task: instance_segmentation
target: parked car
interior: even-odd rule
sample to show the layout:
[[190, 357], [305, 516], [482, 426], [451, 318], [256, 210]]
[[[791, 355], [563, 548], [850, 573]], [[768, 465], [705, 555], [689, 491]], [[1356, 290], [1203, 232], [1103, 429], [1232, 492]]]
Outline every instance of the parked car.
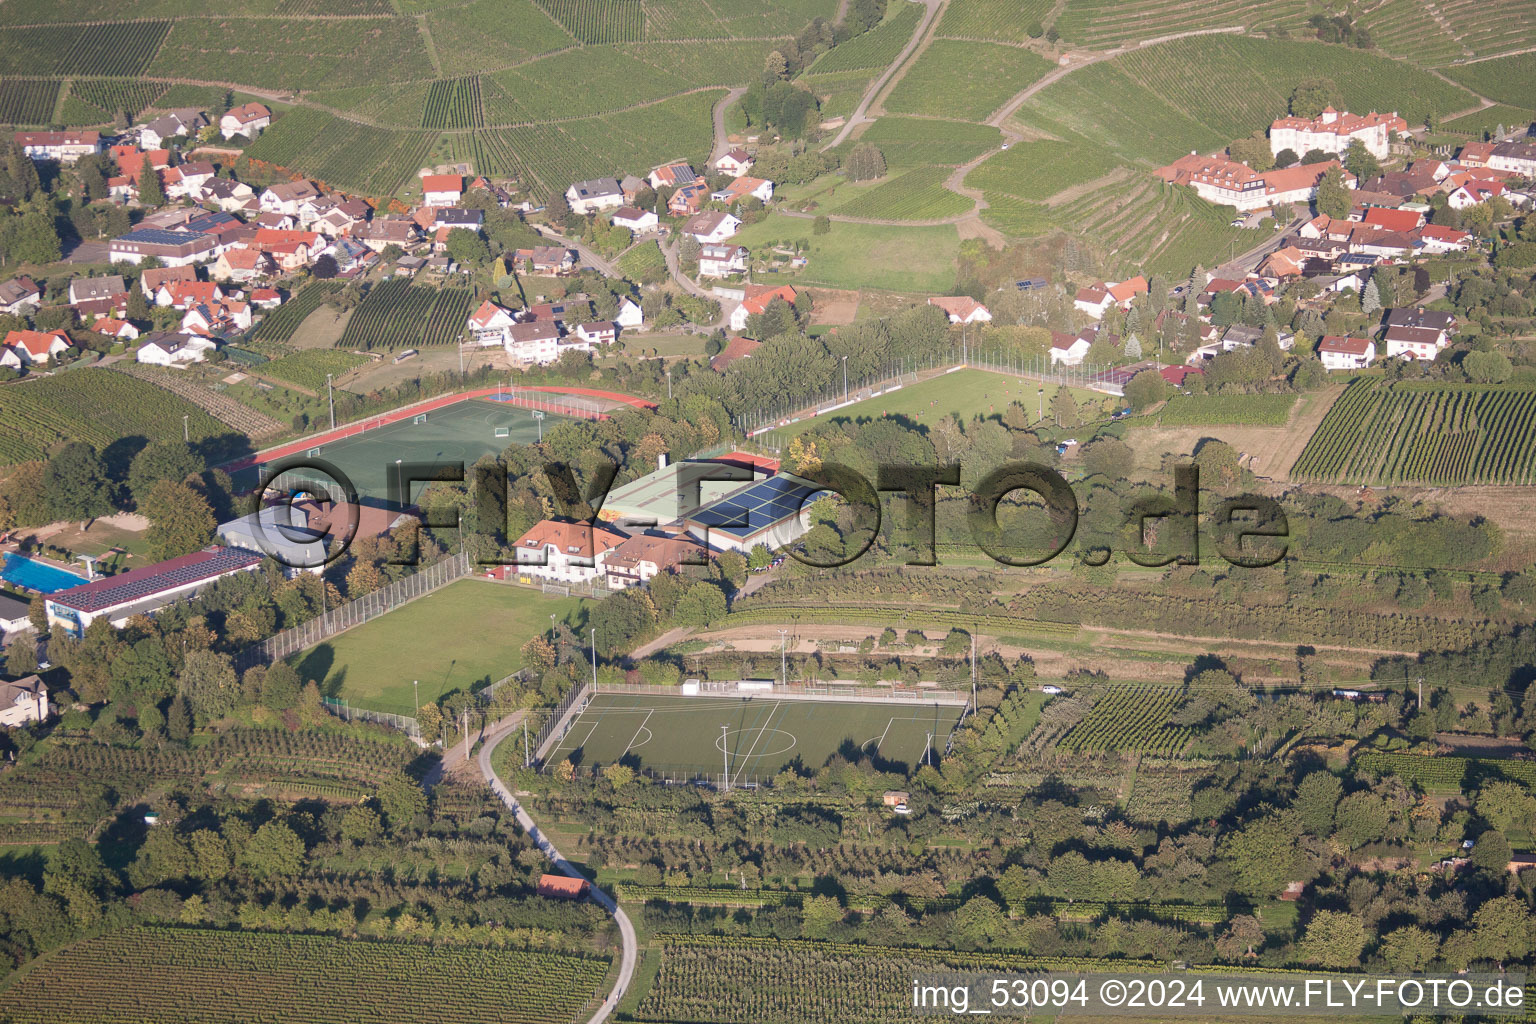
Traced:
[[1040, 687], [1040, 692], [1049, 695], [1058, 695], [1064, 692], [1062, 688], [1055, 685], [1048, 684]]

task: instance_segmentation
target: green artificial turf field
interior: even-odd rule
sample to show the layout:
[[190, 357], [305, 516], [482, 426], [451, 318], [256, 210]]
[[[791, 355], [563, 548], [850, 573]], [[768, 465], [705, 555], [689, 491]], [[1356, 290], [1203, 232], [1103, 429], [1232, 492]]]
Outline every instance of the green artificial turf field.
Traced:
[[[462, 462], [467, 476], [472, 465], [486, 454], [498, 454], [511, 445], [535, 442], [540, 428], [530, 410], [487, 399], [477, 399], [430, 411], [425, 422], [418, 424], [406, 419], [347, 438], [319, 445], [316, 458], [335, 465], [346, 475], [359, 496], [386, 500], [397, 462]], [[291, 485], [318, 478], [316, 470], [298, 470], [275, 479], [274, 484]], [[246, 488], [255, 487], [261, 468], [255, 467], [236, 473], [235, 485]], [[543, 423], [547, 430], [562, 418], [551, 411]], [[507, 436], [497, 437], [497, 429], [506, 429]], [[413, 495], [420, 495], [420, 483], [413, 490]]]
[[471, 690], [501, 679], [522, 667], [521, 648], [532, 636], [549, 631], [551, 614], [576, 628], [585, 620], [587, 602], [579, 598], [545, 597], [540, 591], [466, 578], [302, 652], [291, 659], [303, 680], [317, 680], [324, 695], [346, 699], [357, 706], [398, 714], [414, 714], [413, 681], [420, 681], [420, 698], [424, 704], [456, 690]]
[[[877, 419], [883, 415], [905, 416], [920, 426], [933, 426], [945, 415], [954, 415], [963, 422], [976, 415], [1000, 417], [1010, 402], [1019, 401], [1026, 407], [1031, 422], [1036, 421], [1042, 404], [1046, 418], [1051, 417], [1051, 403], [1059, 386], [985, 370], [965, 369], [928, 379], [813, 418], [809, 418], [770, 432], [761, 438], [767, 445], [780, 446], [807, 429], [835, 420]], [[1070, 391], [1080, 408], [1098, 408], [1110, 400], [1100, 393], [1075, 388]]]
[[960, 705], [896, 699], [878, 702], [846, 702], [705, 693], [698, 696], [659, 696], [598, 692], [545, 760], [551, 764], [568, 758], [580, 764], [596, 766], [634, 759], [643, 768], [692, 776], [721, 776], [728, 764], [732, 785], [764, 780], [794, 761], [813, 771], [846, 746], [875, 751], [885, 760], [914, 769], [921, 763], [931, 733], [935, 763], [963, 709]]

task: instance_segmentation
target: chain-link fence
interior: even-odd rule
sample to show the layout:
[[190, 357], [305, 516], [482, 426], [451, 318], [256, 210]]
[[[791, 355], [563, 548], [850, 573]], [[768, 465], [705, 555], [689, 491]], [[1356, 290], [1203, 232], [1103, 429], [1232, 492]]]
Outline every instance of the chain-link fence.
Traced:
[[421, 740], [420, 724], [416, 718], [349, 706], [344, 700], [322, 698], [322, 702], [326, 710], [344, 721], [354, 721], [358, 720], [380, 724], [400, 730], [415, 739]]
[[413, 574], [249, 647], [235, 658], [235, 667], [239, 672], [253, 666], [271, 664], [353, 627], [396, 609], [412, 600], [468, 575], [472, 571], [469, 553], [465, 551], [442, 560]]

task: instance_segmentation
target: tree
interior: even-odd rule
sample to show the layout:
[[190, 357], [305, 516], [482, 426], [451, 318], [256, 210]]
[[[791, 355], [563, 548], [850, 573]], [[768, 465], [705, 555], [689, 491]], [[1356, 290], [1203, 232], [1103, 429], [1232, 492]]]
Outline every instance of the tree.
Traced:
[[656, 612], [649, 595], [638, 587], [622, 591], [596, 604], [591, 613], [590, 621], [595, 633], [595, 641], [598, 651], [607, 659], [627, 652], [650, 635], [655, 628]]
[[385, 823], [392, 835], [399, 836], [412, 825], [418, 815], [425, 813], [427, 806], [426, 796], [419, 785], [404, 773], [396, 773], [378, 788], [377, 798]]
[[479, 266], [490, 258], [490, 251], [483, 237], [476, 231], [463, 228], [455, 228], [449, 231], [446, 243], [448, 255], [456, 262], [466, 266]]
[[1351, 140], [1346, 149], [1343, 161], [1345, 167], [1361, 181], [1376, 177], [1381, 174], [1381, 167], [1379, 162], [1359, 138]]
[[1383, 936], [1380, 950], [1383, 960], [1393, 971], [1406, 972], [1424, 971], [1438, 954], [1440, 945], [1438, 937], [1432, 932], [1417, 926], [1406, 926], [1392, 931]]
[[1148, 369], [1140, 372], [1125, 385], [1124, 396], [1130, 407], [1138, 411], [1143, 411], [1167, 399], [1168, 384], [1157, 370]]
[[1339, 969], [1357, 966], [1367, 940], [1364, 923], [1359, 917], [1349, 913], [1321, 910], [1315, 913], [1297, 947], [1297, 957], [1303, 961], [1327, 968]]
[[151, 557], [156, 560], [163, 560], [194, 552], [206, 546], [212, 538], [217, 523], [211, 509], [201, 494], [185, 483], [171, 480], [163, 480], [153, 486], [141, 510], [150, 522], [147, 538]]
[[220, 718], [232, 711], [239, 697], [239, 683], [228, 656], [204, 649], [188, 651], [179, 678], [179, 688], [195, 715], [204, 721]]
[[312, 276], [317, 279], [324, 280], [335, 278], [339, 272], [339, 267], [334, 256], [327, 252], [316, 259], [311, 269]]
[[1302, 157], [1300, 162], [1304, 165], [1308, 165], [1326, 162], [1333, 158], [1330, 154], [1322, 150], [1316, 148], [1307, 151]]
[[1506, 837], [1498, 830], [1490, 830], [1481, 834], [1475, 842], [1470, 859], [1475, 866], [1493, 872], [1501, 874], [1505, 871], [1512, 854], [1511, 847]]
[[343, 840], [358, 845], [375, 840], [382, 833], [382, 824], [379, 814], [372, 808], [365, 804], [357, 804], [350, 808], [343, 817], [340, 826], [340, 835]]
[[1246, 164], [1256, 171], [1265, 171], [1273, 168], [1273, 160], [1268, 141], [1259, 132], [1249, 137], [1235, 141], [1229, 145], [1229, 152], [1233, 160]]
[[1342, 784], [1338, 777], [1326, 770], [1317, 770], [1310, 773], [1301, 780], [1291, 804], [1304, 831], [1317, 837], [1328, 837], [1334, 828], [1335, 809], [1342, 793]]
[[47, 463], [45, 482], [48, 503], [54, 516], [63, 519], [82, 521], [82, 529], [94, 518], [110, 511], [110, 487], [102, 461], [94, 449], [83, 442], [70, 442], [53, 455]]
[[885, 175], [887, 167], [882, 151], [872, 143], [862, 141], [853, 148], [844, 164], [844, 172], [850, 180], [861, 181], [879, 178]]
[[1474, 350], [1466, 353], [1462, 360], [1462, 367], [1471, 381], [1475, 383], [1487, 384], [1500, 383], [1508, 379], [1513, 372], [1511, 361], [1503, 353], [1478, 351]]
[[18, 678], [37, 672], [38, 664], [36, 656], [36, 643], [33, 638], [23, 635], [11, 643], [6, 650], [5, 667], [6, 673], [13, 678]]
[[1361, 311], [1367, 315], [1377, 313], [1382, 307], [1379, 288], [1373, 276], [1367, 283], [1361, 297]]
[[773, 50], [767, 56], [764, 63], [764, 77], [777, 80], [785, 78], [787, 74], [787, 62], [783, 54], [778, 50]]
[[1505, 896], [1489, 900], [1481, 906], [1473, 917], [1474, 940], [1479, 956], [1499, 962], [1522, 959], [1530, 954], [1536, 939], [1536, 928], [1532, 924], [1531, 912], [1520, 898], [1513, 896]]
[[678, 601], [673, 611], [672, 620], [676, 625], [704, 626], [725, 616], [728, 608], [725, 596], [718, 586], [706, 581], [700, 581], [686, 591]]
[[157, 207], [166, 203], [166, 195], [157, 171], [153, 165], [151, 157], [147, 152], [142, 161], [138, 183], [139, 191], [139, 200], [142, 205], [153, 207]]
[[1335, 82], [1325, 78], [1312, 78], [1300, 82], [1293, 90], [1289, 100], [1289, 111], [1291, 115], [1302, 118], [1315, 118], [1327, 107], [1332, 106], [1338, 108], [1343, 106], [1343, 101]]
[[1339, 167], [1332, 167], [1327, 170], [1318, 184], [1315, 201], [1315, 206], [1319, 214], [1326, 215], [1334, 219], [1346, 219], [1353, 203]]
[[1263, 944], [1265, 937], [1262, 926], [1256, 917], [1248, 914], [1240, 914], [1234, 916], [1228, 923], [1226, 929], [1216, 940], [1216, 948], [1219, 955], [1225, 960], [1236, 961], [1253, 951], [1255, 947]]
[[830, 233], [831, 229], [831, 220], [825, 215], [818, 215], [813, 221], [813, 235], [826, 235]]
[[28, 204], [16, 229], [14, 240], [9, 247], [16, 258], [25, 262], [44, 264], [59, 261], [62, 252], [53, 211], [42, 195]]
[[239, 862], [258, 880], [287, 878], [298, 874], [303, 865], [305, 851], [304, 844], [292, 829], [279, 821], [268, 821], [259, 828], [239, 852]]
[[276, 661], [268, 669], [262, 682], [261, 693], [261, 702], [263, 706], [275, 711], [285, 711], [293, 708], [297, 705], [302, 687], [302, 682], [296, 670], [285, 661]]
[[148, 498], [151, 490], [159, 481], [183, 482], [203, 469], [203, 463], [185, 442], [178, 439], [153, 442], [138, 452], [130, 464], [127, 476], [128, 489], [135, 503], [141, 506]]
[[1275, 166], [1281, 168], [1290, 167], [1298, 162], [1298, 156], [1294, 151], [1288, 148], [1284, 148], [1275, 154]]

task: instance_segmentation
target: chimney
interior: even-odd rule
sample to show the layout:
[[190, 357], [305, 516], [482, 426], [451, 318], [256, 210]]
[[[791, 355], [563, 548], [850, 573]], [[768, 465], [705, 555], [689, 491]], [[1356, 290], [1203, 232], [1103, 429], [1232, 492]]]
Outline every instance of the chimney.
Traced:
[[666, 468], [668, 463], [666, 453], [659, 453], [657, 457], [657, 466], [658, 470]]

